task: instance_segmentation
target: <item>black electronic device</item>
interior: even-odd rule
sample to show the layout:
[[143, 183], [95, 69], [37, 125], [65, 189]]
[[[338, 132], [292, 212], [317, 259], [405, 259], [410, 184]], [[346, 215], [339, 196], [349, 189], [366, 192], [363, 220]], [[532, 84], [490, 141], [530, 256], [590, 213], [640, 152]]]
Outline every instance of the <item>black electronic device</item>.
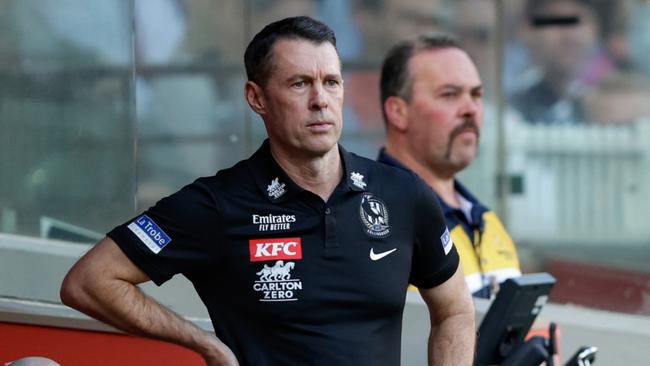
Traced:
[[[555, 282], [555, 278], [547, 273], [536, 273], [532, 274], [526, 274], [519, 277], [508, 279], [501, 284], [498, 294], [490, 306], [480, 325], [478, 332], [476, 366], [493, 365], [506, 363], [508, 357], [519, 356], [514, 353], [521, 353], [527, 349], [524, 345], [526, 336], [537, 316], [548, 299], [549, 294]], [[532, 341], [528, 346], [533, 348], [525, 352], [534, 353], [536, 348]], [[553, 348], [554, 345], [547, 346], [546, 348]]]

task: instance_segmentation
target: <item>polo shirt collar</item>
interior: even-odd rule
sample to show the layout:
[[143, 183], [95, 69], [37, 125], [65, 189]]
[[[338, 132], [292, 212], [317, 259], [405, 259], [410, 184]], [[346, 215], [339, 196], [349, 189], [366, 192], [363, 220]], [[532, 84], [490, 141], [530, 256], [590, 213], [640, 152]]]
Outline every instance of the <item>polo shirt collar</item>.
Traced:
[[[292, 197], [304, 191], [305, 190], [295, 183], [278, 164], [273, 157], [270, 150], [270, 143], [267, 138], [257, 151], [249, 158], [247, 162], [253, 176], [258, 187], [272, 203], [276, 203], [283, 202]], [[365, 191], [368, 181], [366, 168], [357, 156], [349, 152], [340, 145], [338, 145], [344, 171], [344, 177], [342, 181], [339, 185], [343, 185], [347, 189], [355, 191]]]
[[289, 198], [303, 191], [301, 187], [294, 183], [274, 159], [270, 150], [270, 143], [267, 138], [260, 147], [248, 160], [248, 165], [258, 187], [271, 202], [276, 203], [283, 202]]
[[362, 158], [354, 154], [349, 152], [339, 144], [339, 150], [344, 170], [344, 179], [342, 183], [350, 190], [359, 192], [363, 192], [367, 190], [367, 186], [369, 183], [369, 179], [367, 165], [363, 163]]
[[454, 179], [455, 190], [464, 198], [472, 204], [470, 215], [471, 215], [472, 222], [479, 226], [479, 227], [482, 232], [484, 227], [483, 214], [490, 210], [480, 202], [467, 188], [458, 181]]
[[411, 170], [387, 152], [385, 147], [382, 147], [379, 152], [377, 159], [379, 162], [392, 166], [411, 172], [413, 172]]
[[[456, 191], [473, 205], [471, 212], [473, 222], [481, 223], [482, 214], [489, 210], [484, 206], [483, 206], [475, 196], [471, 194], [467, 188], [461, 184], [458, 180], [454, 179], [454, 187]], [[411, 171], [411, 170], [385, 151], [387, 150], [383, 146], [380, 150], [377, 160], [383, 163], [406, 170]], [[449, 217], [456, 209], [450, 206], [436, 193], [440, 205], [445, 217]]]

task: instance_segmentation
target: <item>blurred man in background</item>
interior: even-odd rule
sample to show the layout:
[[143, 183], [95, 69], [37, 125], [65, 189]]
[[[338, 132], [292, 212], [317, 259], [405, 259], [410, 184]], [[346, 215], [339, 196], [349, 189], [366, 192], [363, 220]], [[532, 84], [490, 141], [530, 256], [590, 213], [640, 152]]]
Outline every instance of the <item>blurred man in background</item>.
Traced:
[[600, 2], [593, 0], [528, 0], [524, 7], [521, 36], [532, 61], [533, 67], [521, 76], [510, 97], [510, 102], [526, 122], [537, 124], [579, 124], [587, 122], [583, 98], [586, 87], [596, 83], [612, 70], [613, 65], [604, 52], [599, 38], [603, 30], [602, 18], [600, 14]]
[[400, 42], [391, 49], [384, 61], [381, 74], [381, 99], [387, 134], [387, 141], [379, 156], [379, 161], [415, 172], [436, 192], [461, 260], [467, 284], [473, 296], [488, 298], [495, 293], [498, 284], [508, 278], [520, 275], [519, 263], [514, 243], [495, 214], [479, 202], [455, 177], [475, 159], [483, 120], [482, 83], [474, 63], [454, 38], [441, 34], [430, 34]]

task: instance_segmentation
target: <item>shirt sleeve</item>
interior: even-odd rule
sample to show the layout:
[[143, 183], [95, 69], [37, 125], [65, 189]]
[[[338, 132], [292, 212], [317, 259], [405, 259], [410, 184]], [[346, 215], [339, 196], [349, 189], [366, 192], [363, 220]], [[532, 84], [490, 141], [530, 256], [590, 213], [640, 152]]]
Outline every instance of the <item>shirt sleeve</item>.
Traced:
[[448, 280], [455, 272], [459, 264], [459, 257], [453, 243], [445, 222], [444, 217], [436, 196], [432, 189], [424, 182], [417, 177], [416, 190], [417, 195], [415, 201], [415, 241], [410, 279], [410, 283], [420, 288], [432, 288]]
[[206, 269], [216, 258], [217, 233], [219, 232], [219, 215], [215, 197], [202, 181], [198, 180], [179, 191], [162, 199], [143, 213], [110, 231], [107, 235], [112, 238], [129, 258], [159, 286], [180, 272], [189, 277]]

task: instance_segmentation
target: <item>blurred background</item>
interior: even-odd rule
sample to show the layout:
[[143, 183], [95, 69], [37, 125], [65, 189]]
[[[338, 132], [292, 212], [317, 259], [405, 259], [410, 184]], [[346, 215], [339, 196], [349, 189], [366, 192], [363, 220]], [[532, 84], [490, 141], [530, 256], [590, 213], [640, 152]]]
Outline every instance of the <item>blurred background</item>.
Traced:
[[[245, 105], [243, 55], [247, 43], [266, 23], [290, 15], [309, 15], [324, 21], [335, 30], [344, 67], [345, 95], [343, 146], [374, 160], [384, 137], [379, 101], [378, 82], [381, 59], [393, 42], [415, 33], [438, 30], [456, 33], [479, 67], [485, 87], [486, 118], [478, 158], [460, 179], [500, 215], [519, 248], [524, 272], [549, 271], [558, 281], [550, 300], [621, 313], [650, 315], [650, 62], [650, 2], [642, 0], [349, 0], [4, 0], [0, 2], [0, 244], [0, 296], [58, 302], [57, 288], [39, 289], [42, 278], [32, 278], [33, 267], [47, 264], [43, 261], [9, 273], [3, 250], [21, 251], [25, 260], [66, 244], [79, 246], [81, 252], [111, 229], [199, 176], [206, 176], [249, 156], [266, 136], [261, 120]], [[569, 21], [549, 25], [534, 18], [539, 10]], [[49, 263], [52, 276], [57, 282], [68, 267]], [[37, 250], [19, 247], [34, 242]]]

